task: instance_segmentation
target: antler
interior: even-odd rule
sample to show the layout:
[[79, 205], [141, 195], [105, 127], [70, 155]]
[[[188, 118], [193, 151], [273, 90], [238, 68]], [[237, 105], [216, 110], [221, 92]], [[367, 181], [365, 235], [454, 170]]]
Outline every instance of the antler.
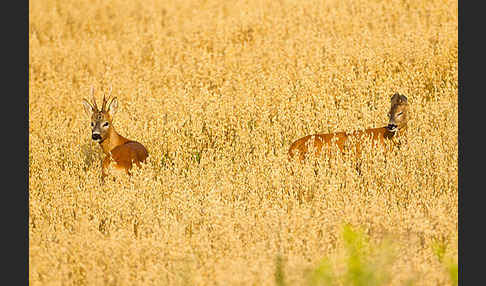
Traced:
[[104, 94], [103, 96], [102, 111], [106, 111], [106, 104], [109, 100], [111, 96], [112, 90], [112, 86], [110, 85], [109, 93], [108, 94], [108, 98], [104, 97], [106, 96]]
[[94, 95], [94, 88], [92, 84], [91, 89], [91, 95], [92, 99], [93, 107], [95, 110], [96, 111], [98, 111], [98, 109]]

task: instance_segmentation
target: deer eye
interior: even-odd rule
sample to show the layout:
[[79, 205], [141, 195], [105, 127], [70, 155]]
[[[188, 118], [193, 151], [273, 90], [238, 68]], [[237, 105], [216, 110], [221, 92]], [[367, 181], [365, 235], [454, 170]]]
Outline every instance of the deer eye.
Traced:
[[92, 121], [91, 123], [91, 127], [94, 127], [94, 123]]
[[109, 123], [107, 122], [106, 121], [103, 125], [103, 127], [108, 127]]

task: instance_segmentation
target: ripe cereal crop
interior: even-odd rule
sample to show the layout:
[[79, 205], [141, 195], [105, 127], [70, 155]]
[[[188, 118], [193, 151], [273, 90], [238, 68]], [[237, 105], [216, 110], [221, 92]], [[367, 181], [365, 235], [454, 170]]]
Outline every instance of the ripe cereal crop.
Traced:
[[[29, 2], [29, 278], [30, 285], [457, 285], [458, 195], [458, 1], [292, 0], [271, 1], [173, 0], [162, 1], [40, 0]], [[360, 158], [332, 150], [332, 156], [311, 157], [304, 163], [288, 159], [289, 144], [308, 134], [363, 130], [387, 125], [390, 98], [395, 92], [406, 96], [410, 106], [406, 144], [389, 152], [363, 144]], [[103, 151], [91, 138], [90, 122], [81, 100], [89, 97], [93, 85], [98, 99], [112, 87], [112, 95], [118, 98], [118, 109], [112, 123], [121, 135], [141, 143], [149, 151], [147, 160], [128, 175], [108, 176], [102, 184], [100, 177]]]

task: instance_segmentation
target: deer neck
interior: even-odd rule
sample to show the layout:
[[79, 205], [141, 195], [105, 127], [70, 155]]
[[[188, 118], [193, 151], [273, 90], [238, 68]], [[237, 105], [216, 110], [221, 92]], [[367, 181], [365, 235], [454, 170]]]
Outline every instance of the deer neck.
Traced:
[[406, 142], [406, 136], [407, 126], [405, 126], [394, 132], [389, 131], [387, 127], [384, 127], [385, 130], [383, 135], [385, 139], [387, 139], [391, 141], [396, 145], [399, 146]]
[[402, 137], [406, 136], [407, 132], [407, 125], [404, 126], [398, 130], [396, 136], [400, 138], [401, 137]]
[[386, 125], [384, 128], [383, 126], [384, 131], [383, 136], [385, 139], [391, 139], [396, 136], [397, 132], [391, 132]]
[[398, 142], [400, 142], [400, 144], [404, 144], [407, 143], [407, 125], [405, 125], [398, 131], [397, 138]]
[[114, 128], [113, 127], [109, 129], [106, 139], [101, 142], [100, 145], [104, 153], [109, 156], [110, 155], [110, 151], [117, 147], [117, 146], [121, 145], [125, 143], [129, 140], [122, 136], [118, 134]]

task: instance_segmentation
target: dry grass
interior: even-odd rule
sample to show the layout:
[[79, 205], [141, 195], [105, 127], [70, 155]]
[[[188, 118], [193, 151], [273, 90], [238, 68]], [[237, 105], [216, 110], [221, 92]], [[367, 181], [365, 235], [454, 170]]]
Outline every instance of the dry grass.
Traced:
[[[312, 1], [226, 1], [216, 0], [194, 1], [72, 1], [30, 0], [29, 67], [29, 227], [30, 259], [29, 278], [32, 285], [214, 285], [304, 285], [309, 281], [307, 275], [325, 256], [336, 273], [345, 273], [346, 264], [341, 228], [346, 223], [362, 230], [374, 244], [391, 238], [396, 255], [389, 267], [390, 285], [452, 285], [445, 257], [457, 264], [457, 178], [458, 172], [457, 77], [457, 1], [356, 1], [346, 0]], [[369, 149], [362, 161], [362, 176], [355, 171], [356, 158], [335, 157], [313, 161], [298, 168], [287, 160], [287, 149], [293, 140], [313, 132], [349, 131], [386, 124], [389, 98], [395, 91], [407, 95], [411, 108], [407, 145], [391, 154]], [[89, 121], [82, 109], [81, 99], [88, 96], [90, 84], [106, 91], [111, 83], [121, 106], [113, 124], [119, 133], [144, 144], [150, 152], [148, 163], [130, 178], [124, 177], [99, 185], [101, 149], [90, 140]]]

